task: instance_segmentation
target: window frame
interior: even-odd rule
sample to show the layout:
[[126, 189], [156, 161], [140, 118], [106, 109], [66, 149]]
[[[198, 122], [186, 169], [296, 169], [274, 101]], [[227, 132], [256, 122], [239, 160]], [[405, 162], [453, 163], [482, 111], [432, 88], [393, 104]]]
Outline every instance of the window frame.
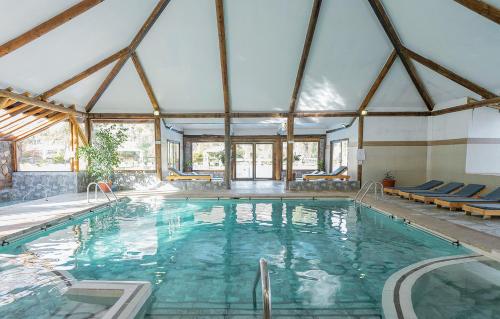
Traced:
[[[348, 156], [349, 138], [342, 138], [344, 139], [331, 140], [330, 143], [330, 165], [329, 169], [330, 173], [333, 172], [333, 145], [337, 143], [340, 143], [340, 157], [342, 160], [343, 156], [343, 146], [342, 148], [343, 142], [346, 142], [346, 147], [345, 151], [347, 155], [345, 156]], [[348, 158], [346, 158], [346, 165], [344, 166], [348, 166]]]

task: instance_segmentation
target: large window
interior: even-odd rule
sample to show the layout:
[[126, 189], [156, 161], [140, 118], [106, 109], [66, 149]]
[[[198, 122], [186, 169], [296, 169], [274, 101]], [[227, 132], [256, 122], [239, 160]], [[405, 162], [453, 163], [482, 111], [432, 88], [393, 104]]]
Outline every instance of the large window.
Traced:
[[126, 135], [128, 139], [119, 149], [119, 155], [121, 162], [118, 168], [120, 170], [155, 170], [155, 148], [154, 127], [154, 123], [148, 122], [140, 123], [120, 122], [116, 123], [104, 122], [93, 122], [93, 130], [95, 131], [101, 128], [110, 127], [114, 125], [118, 128], [121, 127], [127, 129]]
[[60, 122], [50, 128], [17, 143], [18, 167], [19, 171], [71, 171], [70, 160], [73, 155], [71, 151], [70, 140], [70, 126], [68, 122]]
[[177, 169], [180, 170], [180, 143], [175, 141], [172, 141], [168, 140], [167, 143], [167, 150], [168, 148], [167, 155], [167, 163], [168, 167], [172, 167]]
[[334, 171], [336, 169], [341, 166], [347, 166], [347, 159], [348, 151], [347, 153], [348, 145], [348, 140], [346, 139], [342, 139], [344, 140], [331, 141], [330, 156], [331, 163], [330, 168], [330, 172]]
[[[319, 164], [318, 160], [319, 152], [319, 142], [294, 142], [293, 149], [293, 154], [294, 158], [293, 163], [293, 170], [317, 170]], [[286, 170], [287, 152], [287, 142], [283, 142], [283, 170]]]
[[192, 145], [192, 166], [193, 170], [224, 170], [224, 164], [225, 150], [223, 142], [193, 142]]

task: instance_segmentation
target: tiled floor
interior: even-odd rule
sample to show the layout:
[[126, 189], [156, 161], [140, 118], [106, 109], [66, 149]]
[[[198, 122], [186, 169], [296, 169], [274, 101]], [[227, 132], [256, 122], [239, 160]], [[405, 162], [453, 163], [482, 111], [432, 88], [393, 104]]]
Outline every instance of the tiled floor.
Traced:
[[0, 243], [3, 237], [11, 235], [20, 231], [26, 230], [31, 228], [65, 216], [73, 215], [82, 211], [87, 211], [95, 207], [100, 206], [108, 202], [102, 195], [95, 201], [87, 202], [86, 194], [82, 193], [78, 194], [67, 194], [49, 197], [47, 202], [43, 199], [23, 202], [9, 206], [4, 207], [0, 207]]
[[427, 205], [411, 201], [394, 196], [385, 196], [385, 200], [376, 200], [371, 196], [367, 196], [363, 202], [375, 208], [408, 220], [417, 225], [422, 226], [430, 230], [480, 249], [495, 254], [500, 260], [500, 219], [496, 218], [489, 220], [485, 220], [477, 216], [467, 216], [464, 212], [460, 211], [453, 212], [445, 209], [439, 209], [432, 205]]

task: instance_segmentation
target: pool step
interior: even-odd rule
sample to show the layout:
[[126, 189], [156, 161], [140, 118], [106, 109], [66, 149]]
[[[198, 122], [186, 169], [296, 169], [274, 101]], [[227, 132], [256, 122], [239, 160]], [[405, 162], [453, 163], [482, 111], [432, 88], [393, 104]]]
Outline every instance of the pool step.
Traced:
[[[244, 308], [218, 307], [212, 306], [205, 308], [187, 308], [165, 307], [157, 307], [150, 309], [144, 318], [150, 319], [179, 318], [185, 319], [206, 318], [235, 318], [239, 319], [262, 318], [262, 309]], [[272, 313], [273, 317], [278, 318], [341, 318], [364, 319], [378, 319], [382, 318], [380, 309], [378, 307], [358, 308], [354, 307], [338, 308], [322, 308], [306, 309], [277, 307], [272, 309]]]

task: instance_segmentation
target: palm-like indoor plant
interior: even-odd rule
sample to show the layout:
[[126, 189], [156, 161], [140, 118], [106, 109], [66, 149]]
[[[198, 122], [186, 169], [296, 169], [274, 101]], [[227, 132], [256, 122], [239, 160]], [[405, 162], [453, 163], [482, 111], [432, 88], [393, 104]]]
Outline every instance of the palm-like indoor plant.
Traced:
[[396, 182], [395, 177], [393, 176], [391, 171], [387, 171], [384, 176], [382, 183], [384, 187], [394, 187]]
[[77, 156], [85, 158], [87, 161], [87, 175], [89, 179], [89, 182], [96, 182], [103, 191], [108, 192], [111, 190], [112, 180], [112, 176], [115, 168], [119, 166], [120, 162], [118, 151], [119, 147], [127, 140], [126, 129], [113, 125], [109, 127], [97, 130], [94, 134], [91, 144], [83, 146], [78, 149]]

